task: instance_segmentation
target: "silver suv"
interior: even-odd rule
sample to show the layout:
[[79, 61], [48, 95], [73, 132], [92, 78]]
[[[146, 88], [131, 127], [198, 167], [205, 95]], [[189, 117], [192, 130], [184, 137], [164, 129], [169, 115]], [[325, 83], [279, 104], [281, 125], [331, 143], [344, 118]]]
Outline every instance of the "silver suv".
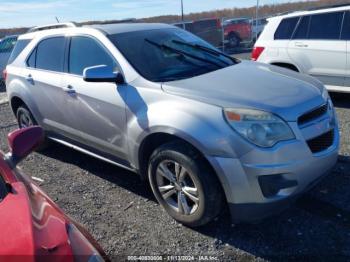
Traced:
[[337, 121], [332, 103], [323, 85], [313, 78], [279, 67], [231, 58], [192, 34], [173, 26], [158, 24], [125, 24], [79, 27], [69, 24], [60, 26], [37, 28], [19, 38], [13, 61], [7, 68], [7, 80], [9, 102], [20, 127], [39, 125], [45, 129], [47, 138], [63, 144], [95, 157], [135, 172], [149, 182], [157, 200], [173, 218], [188, 226], [200, 226], [212, 220], [223, 208], [227, 202], [234, 222], [247, 222], [259, 220], [283, 208], [327, 173], [337, 161], [339, 137]]

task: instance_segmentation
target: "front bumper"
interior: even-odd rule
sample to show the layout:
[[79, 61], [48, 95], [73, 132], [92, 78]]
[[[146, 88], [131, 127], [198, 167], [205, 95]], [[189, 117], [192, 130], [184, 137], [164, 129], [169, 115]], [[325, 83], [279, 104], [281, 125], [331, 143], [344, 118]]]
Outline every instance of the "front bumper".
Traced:
[[[254, 222], [262, 219], [285, 208], [299, 196], [313, 186], [323, 177], [329, 173], [337, 162], [339, 145], [339, 133], [337, 125], [334, 129], [334, 140], [332, 145], [325, 150], [316, 154], [313, 154], [305, 141], [305, 132], [304, 135], [296, 125], [293, 128], [296, 134], [296, 140], [283, 142], [271, 149], [260, 149], [253, 150], [237, 159], [232, 158], [214, 157], [208, 157], [217, 174], [223, 186], [234, 223], [245, 222]], [[276, 190], [266, 190], [266, 186], [274, 189]]]

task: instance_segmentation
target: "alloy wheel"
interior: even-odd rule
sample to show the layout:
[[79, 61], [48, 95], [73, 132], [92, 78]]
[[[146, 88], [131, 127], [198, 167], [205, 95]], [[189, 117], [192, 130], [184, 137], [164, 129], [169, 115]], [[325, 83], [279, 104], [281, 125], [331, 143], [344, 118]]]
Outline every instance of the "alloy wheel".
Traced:
[[19, 126], [20, 128], [24, 128], [28, 127], [33, 126], [33, 122], [31, 116], [30, 117], [29, 113], [22, 111], [19, 116], [18, 122], [19, 120]]
[[190, 215], [196, 212], [200, 203], [200, 199], [197, 186], [194, 181], [193, 176], [187, 169], [178, 163], [174, 161], [168, 160], [163, 160], [158, 166], [156, 172], [156, 180], [157, 186], [161, 196], [168, 206], [180, 214], [185, 215]]

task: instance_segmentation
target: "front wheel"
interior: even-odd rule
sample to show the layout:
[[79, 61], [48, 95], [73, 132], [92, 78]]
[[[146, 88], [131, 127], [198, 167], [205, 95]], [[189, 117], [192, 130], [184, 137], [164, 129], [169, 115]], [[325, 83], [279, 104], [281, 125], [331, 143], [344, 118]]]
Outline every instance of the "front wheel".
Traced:
[[223, 199], [220, 185], [215, 175], [204, 159], [196, 152], [191, 148], [181, 143], [170, 143], [162, 146], [153, 153], [149, 165], [149, 179], [151, 186], [153, 192], [158, 201], [168, 213], [172, 217], [179, 222], [190, 227], [194, 227], [204, 225], [210, 221], [220, 213]]

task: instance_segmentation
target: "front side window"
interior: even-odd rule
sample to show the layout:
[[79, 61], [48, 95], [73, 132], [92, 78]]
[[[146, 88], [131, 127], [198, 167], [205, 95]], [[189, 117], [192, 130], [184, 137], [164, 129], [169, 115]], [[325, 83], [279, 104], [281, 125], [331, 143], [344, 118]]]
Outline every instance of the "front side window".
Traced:
[[337, 40], [340, 38], [340, 34], [343, 17], [343, 12], [337, 12], [333, 13], [328, 13], [316, 15], [311, 16], [311, 19], [309, 33], [309, 39], [316, 39], [333, 40]]
[[105, 49], [102, 45], [92, 38], [83, 36], [77, 36], [71, 38], [69, 57], [69, 61], [68, 72], [72, 74], [78, 75], [82, 75], [85, 68], [94, 66], [103, 65], [110, 66], [108, 67], [115, 68], [116, 64], [111, 56]]
[[294, 17], [290, 18], [287, 18], [282, 20], [276, 31], [274, 38], [276, 40], [287, 40], [291, 39], [293, 33], [297, 23], [299, 19], [299, 17]]
[[56, 37], [52, 38], [46, 39], [39, 43], [36, 49], [36, 60], [35, 67], [41, 69], [59, 72], [63, 72], [64, 63], [65, 39], [64, 37]]

